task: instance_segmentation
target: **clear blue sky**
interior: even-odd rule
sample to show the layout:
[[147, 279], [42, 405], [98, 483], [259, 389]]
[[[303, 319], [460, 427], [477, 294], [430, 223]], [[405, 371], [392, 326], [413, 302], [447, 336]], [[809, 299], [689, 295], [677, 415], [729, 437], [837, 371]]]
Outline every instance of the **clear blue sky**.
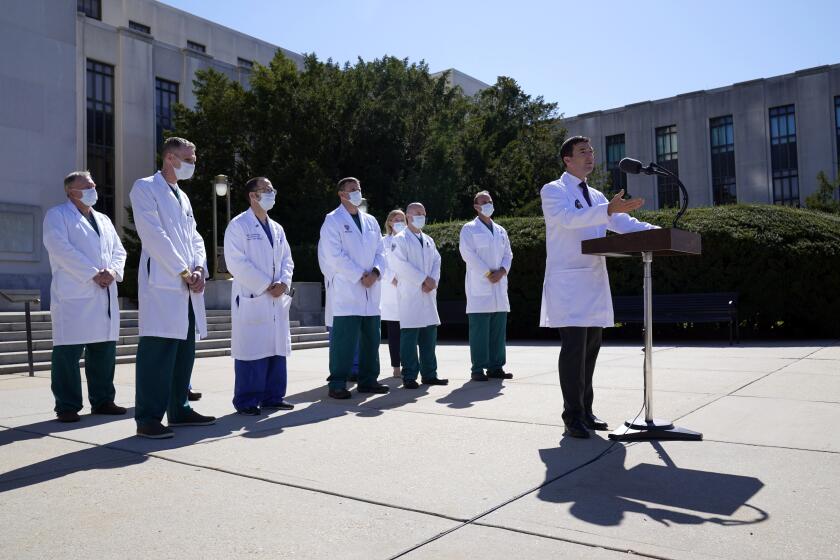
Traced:
[[297, 0], [163, 0], [168, 4], [299, 53], [311, 53], [340, 62], [377, 58], [387, 54], [416, 61], [425, 60], [433, 71], [454, 67], [490, 84], [501, 74], [515, 78], [527, 93], [556, 103], [566, 116], [796, 71], [800, 69], [840, 62], [840, 0], [759, 1], [755, 0], [641, 0], [627, 1], [507, 0]]

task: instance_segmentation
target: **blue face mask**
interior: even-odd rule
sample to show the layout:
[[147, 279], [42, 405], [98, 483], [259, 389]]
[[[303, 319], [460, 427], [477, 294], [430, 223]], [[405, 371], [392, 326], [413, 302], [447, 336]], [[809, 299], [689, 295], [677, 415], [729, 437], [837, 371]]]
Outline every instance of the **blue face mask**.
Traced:
[[81, 191], [81, 196], [80, 200], [85, 206], [92, 207], [95, 205], [98, 199], [98, 195], [95, 187], [90, 189], [85, 189]]
[[272, 192], [266, 192], [261, 194], [258, 203], [265, 211], [269, 211], [275, 205], [275, 201], [276, 193]]
[[393, 222], [392, 227], [394, 234], [397, 234], [405, 230], [406, 226], [407, 225], [403, 222]]
[[349, 193], [349, 200], [353, 205], [357, 207], [362, 204], [362, 195], [361, 191], [353, 191]]
[[412, 219], [412, 225], [416, 228], [421, 230], [424, 226], [426, 221], [426, 217], [425, 216], [421, 216], [417, 215], [419, 216], [413, 216]]

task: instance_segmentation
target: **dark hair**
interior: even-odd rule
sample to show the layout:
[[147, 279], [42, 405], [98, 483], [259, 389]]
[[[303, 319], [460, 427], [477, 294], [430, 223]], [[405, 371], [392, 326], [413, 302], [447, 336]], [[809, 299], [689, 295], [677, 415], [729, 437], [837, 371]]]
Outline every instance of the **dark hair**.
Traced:
[[190, 148], [194, 149], [196, 148], [195, 144], [183, 138], [173, 136], [166, 139], [163, 143], [160, 156], [165, 157], [168, 153], [176, 151], [182, 148]]
[[565, 140], [562, 145], [560, 151], [561, 160], [566, 157], [572, 157], [573, 155], [574, 148], [577, 144], [584, 143], [589, 143], [591, 142], [590, 138], [582, 136], [572, 136]]
[[338, 181], [337, 187], [338, 191], [343, 191], [343, 187], [346, 183], [350, 182], [354, 182], [360, 185], [360, 181], [357, 178], [353, 177], [345, 177]]
[[247, 198], [250, 199], [249, 194], [256, 191], [259, 187], [259, 181], [268, 181], [267, 177], [259, 176], [249, 179], [245, 184], [245, 193]]

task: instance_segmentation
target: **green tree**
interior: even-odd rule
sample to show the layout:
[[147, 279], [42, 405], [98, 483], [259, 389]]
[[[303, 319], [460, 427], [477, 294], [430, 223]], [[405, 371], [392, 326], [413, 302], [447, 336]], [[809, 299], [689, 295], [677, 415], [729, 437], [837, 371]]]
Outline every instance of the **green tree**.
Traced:
[[817, 176], [817, 181], [818, 187], [816, 192], [806, 198], [806, 207], [812, 209], [831, 213], [840, 214], [840, 176], [836, 181], [831, 182], [824, 171], [820, 171]]

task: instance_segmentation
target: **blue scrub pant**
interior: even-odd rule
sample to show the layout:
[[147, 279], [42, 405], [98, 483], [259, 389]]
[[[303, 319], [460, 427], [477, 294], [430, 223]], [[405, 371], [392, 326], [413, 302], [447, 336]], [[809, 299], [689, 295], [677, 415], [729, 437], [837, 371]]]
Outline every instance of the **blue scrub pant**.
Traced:
[[234, 407], [238, 410], [281, 402], [286, 393], [287, 383], [287, 368], [286, 357], [277, 355], [256, 360], [235, 360], [235, 384], [233, 402]]

